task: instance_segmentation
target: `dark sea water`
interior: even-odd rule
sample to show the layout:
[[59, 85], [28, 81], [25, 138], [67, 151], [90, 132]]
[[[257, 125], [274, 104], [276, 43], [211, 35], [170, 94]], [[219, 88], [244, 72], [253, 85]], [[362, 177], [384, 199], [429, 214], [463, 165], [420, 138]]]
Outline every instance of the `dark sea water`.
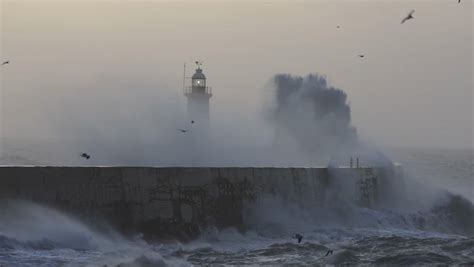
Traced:
[[[303, 265], [453, 265], [464, 264], [474, 266], [474, 183], [473, 166], [474, 156], [472, 151], [450, 150], [403, 149], [390, 151], [390, 156], [403, 164], [406, 177], [404, 195], [400, 195], [398, 205], [381, 205], [373, 209], [361, 207], [346, 201], [342, 197], [322, 207], [317, 206], [304, 208], [277, 198], [264, 198], [247, 210], [245, 220], [250, 229], [244, 233], [231, 229], [209, 229], [196, 240], [186, 244], [175, 242], [150, 244], [137, 237], [132, 239], [124, 237], [110, 229], [98, 231], [71, 217], [52, 209], [31, 203], [19, 202], [2, 209], [0, 215], [0, 266], [151, 266], [228, 265], [282, 265], [286, 264]], [[300, 244], [290, 237], [297, 232], [305, 236]], [[325, 256], [329, 250], [333, 251], [332, 255]]]

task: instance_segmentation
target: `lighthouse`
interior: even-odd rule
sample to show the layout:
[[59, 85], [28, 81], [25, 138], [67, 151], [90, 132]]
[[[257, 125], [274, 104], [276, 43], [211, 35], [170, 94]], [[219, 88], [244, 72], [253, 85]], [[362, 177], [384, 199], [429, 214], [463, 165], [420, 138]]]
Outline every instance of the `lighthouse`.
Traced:
[[191, 78], [191, 87], [185, 87], [185, 92], [184, 93], [187, 98], [187, 107], [188, 117], [190, 121], [200, 126], [199, 128], [208, 130], [210, 117], [209, 104], [212, 93], [211, 87], [207, 86], [206, 81], [206, 77], [203, 72], [202, 65], [201, 61], [196, 61], [196, 68], [194, 73]]

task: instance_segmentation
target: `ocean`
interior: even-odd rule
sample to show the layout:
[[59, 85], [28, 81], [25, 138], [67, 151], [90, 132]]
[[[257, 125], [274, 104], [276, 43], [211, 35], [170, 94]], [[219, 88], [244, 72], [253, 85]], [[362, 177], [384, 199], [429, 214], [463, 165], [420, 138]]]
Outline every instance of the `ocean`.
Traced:
[[[459, 264], [474, 265], [474, 155], [472, 150], [410, 149], [390, 149], [389, 156], [404, 166], [405, 181], [395, 185], [404, 186], [403, 190], [393, 189], [405, 193], [396, 197], [396, 205], [392, 199], [373, 208], [362, 207], [338, 197], [323, 206], [301, 207], [274, 197], [261, 199], [246, 211], [244, 219], [249, 228], [244, 232], [234, 229], [206, 229], [197, 240], [186, 243], [175, 242], [153, 243], [146, 242], [139, 236], [127, 238], [109, 228], [97, 228], [83, 222], [72, 214], [64, 214], [54, 209], [23, 201], [10, 201], [8, 205], [0, 205], [0, 266], [179, 266], [202, 265], [373, 265], [455, 265]], [[297, 233], [304, 236], [300, 244], [292, 236]]]

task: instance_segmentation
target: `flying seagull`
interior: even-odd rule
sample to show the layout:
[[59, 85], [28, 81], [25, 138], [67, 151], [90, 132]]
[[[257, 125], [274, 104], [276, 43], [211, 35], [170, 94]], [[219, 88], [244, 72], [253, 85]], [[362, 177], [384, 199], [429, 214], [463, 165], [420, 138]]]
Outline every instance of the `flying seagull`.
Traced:
[[179, 131], [183, 133], [185, 133], [189, 130], [180, 129], [176, 129]]
[[328, 250], [325, 256], [326, 258], [328, 255], [332, 255], [333, 253], [333, 251], [332, 250]]
[[302, 243], [301, 242], [303, 238], [304, 237], [300, 234], [296, 234], [292, 237], [295, 238], [298, 240], [298, 243]]
[[2, 66], [10, 63], [8, 62], [10, 61], [6, 61], [1, 64]]
[[363, 58], [366, 56], [361, 54], [359, 55], [358, 56], [358, 57]]
[[89, 160], [90, 159], [90, 155], [86, 154], [88, 153], [83, 153], [80, 155], [82, 158], [86, 158], [84, 159]]
[[413, 16], [413, 14], [415, 11], [416, 10], [412, 10], [401, 22], [402, 25], [405, 21], [415, 18]]

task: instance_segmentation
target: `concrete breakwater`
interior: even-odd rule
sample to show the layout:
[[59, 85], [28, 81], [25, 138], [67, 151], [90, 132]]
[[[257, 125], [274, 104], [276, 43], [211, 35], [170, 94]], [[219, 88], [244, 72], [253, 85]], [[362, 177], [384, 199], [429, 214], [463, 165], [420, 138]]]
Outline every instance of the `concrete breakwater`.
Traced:
[[358, 191], [358, 198], [369, 203], [376, 190], [377, 181], [376, 170], [369, 168], [341, 168], [334, 171], [327, 168], [263, 168], [171, 167], [53, 167], [1, 166], [0, 171], [0, 199], [24, 199], [52, 206], [92, 221], [105, 220], [122, 231], [130, 233], [142, 233], [149, 238], [169, 238], [174, 237], [185, 239], [195, 237], [203, 227], [210, 225], [220, 228], [229, 226], [244, 227], [243, 215], [245, 207], [261, 197], [268, 195], [275, 195], [282, 198], [312, 204], [323, 203], [332, 180], [335, 175], [351, 180], [350, 184]]

